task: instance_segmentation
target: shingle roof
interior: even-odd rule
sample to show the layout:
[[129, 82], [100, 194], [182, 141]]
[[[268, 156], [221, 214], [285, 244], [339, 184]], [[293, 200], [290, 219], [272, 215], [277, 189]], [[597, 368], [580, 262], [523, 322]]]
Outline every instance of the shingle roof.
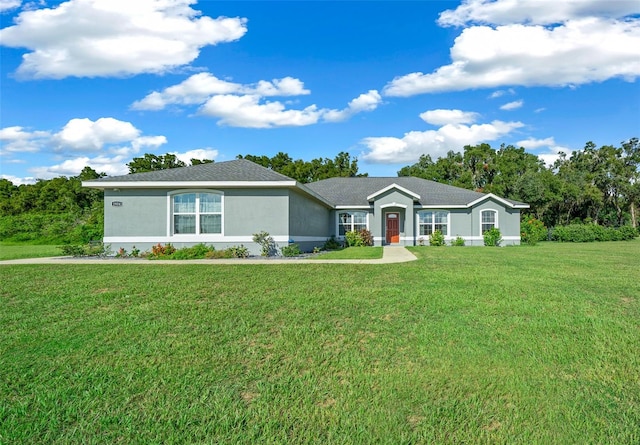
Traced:
[[[323, 180], [299, 186], [303, 191], [310, 192], [332, 206], [360, 206], [369, 205], [367, 197], [391, 185], [395, 184], [421, 196], [418, 204], [426, 206], [465, 206], [488, 195], [485, 194], [415, 177], [341, 177]], [[186, 167], [102, 178], [86, 182], [86, 185], [101, 188], [109, 184], [119, 184], [128, 183], [135, 187], [145, 187], [145, 183], [178, 182], [182, 183], [199, 182], [280, 182], [295, 183], [294, 179], [244, 159], [233, 160]], [[526, 204], [511, 200], [505, 200], [513, 205], [526, 207]]]
[[293, 179], [245, 159], [239, 159], [228, 161], [211, 163], [179, 168], [170, 169], [126, 175], [101, 178], [90, 183], [114, 182], [185, 182], [218, 181], [223, 182], [230, 181], [234, 182], [241, 181], [293, 181]]
[[[358, 206], [371, 204], [366, 200], [368, 196], [393, 184], [397, 185], [420, 195], [419, 204], [427, 206], [463, 206], [487, 196], [486, 194], [436, 182], [414, 177], [368, 177], [344, 178], [332, 178], [305, 185], [310, 189], [325, 198], [336, 206]], [[505, 200], [514, 205], [522, 205], [524, 204], [510, 200]]]

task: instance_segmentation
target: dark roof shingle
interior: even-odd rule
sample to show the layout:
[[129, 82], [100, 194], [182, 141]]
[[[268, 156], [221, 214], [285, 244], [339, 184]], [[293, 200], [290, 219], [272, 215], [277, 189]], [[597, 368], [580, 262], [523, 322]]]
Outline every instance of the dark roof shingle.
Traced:
[[[336, 206], [363, 205], [368, 205], [367, 197], [393, 184], [397, 185], [420, 195], [419, 204], [427, 206], [459, 206], [466, 205], [487, 195], [486, 194], [432, 181], [414, 177], [354, 177], [349, 178], [332, 178], [305, 185], [310, 189], [325, 198]], [[515, 205], [523, 204], [515, 201], [506, 200]]]
[[245, 159], [238, 159], [229, 161], [211, 163], [185, 167], [148, 172], [102, 178], [91, 182], [99, 183], [104, 182], [169, 182], [232, 181], [293, 181], [293, 179]]

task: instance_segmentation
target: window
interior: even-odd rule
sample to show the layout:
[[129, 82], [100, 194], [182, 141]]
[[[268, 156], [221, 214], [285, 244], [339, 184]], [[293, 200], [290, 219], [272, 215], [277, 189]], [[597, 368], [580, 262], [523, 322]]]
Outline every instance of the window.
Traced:
[[434, 231], [439, 230], [444, 236], [448, 235], [448, 217], [449, 213], [445, 211], [422, 211], [418, 213], [418, 219], [419, 235], [423, 236], [427, 235], [431, 235]]
[[497, 222], [497, 211], [493, 210], [483, 210], [481, 213], [481, 233], [483, 234], [487, 231], [494, 227], [498, 227]]
[[217, 193], [181, 193], [173, 196], [173, 224], [174, 234], [222, 234], [222, 195]]
[[367, 212], [341, 212], [338, 216], [338, 235], [343, 236], [350, 231], [359, 231], [367, 228]]

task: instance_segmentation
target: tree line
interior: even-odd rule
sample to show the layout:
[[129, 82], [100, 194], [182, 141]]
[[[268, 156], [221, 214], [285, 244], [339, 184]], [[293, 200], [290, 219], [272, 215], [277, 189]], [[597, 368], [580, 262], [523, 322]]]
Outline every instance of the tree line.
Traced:
[[477, 191], [494, 194], [509, 199], [525, 202], [531, 206], [529, 213], [545, 223], [549, 227], [577, 222], [592, 222], [600, 225], [616, 227], [626, 225], [638, 226], [638, 207], [640, 203], [640, 144], [638, 138], [633, 138], [616, 147], [609, 145], [598, 147], [589, 141], [582, 150], [575, 151], [569, 156], [562, 153], [552, 166], [547, 166], [535, 155], [525, 152], [524, 148], [503, 145], [497, 150], [486, 144], [464, 147], [462, 152], [449, 151], [447, 155], [434, 161], [429, 155], [422, 155], [417, 163], [403, 167], [398, 173], [399, 176], [414, 176]]
[[[422, 155], [417, 163], [400, 168], [397, 176], [414, 176], [528, 203], [531, 207], [529, 213], [549, 227], [577, 222], [591, 222], [605, 226], [616, 227], [626, 225], [638, 226], [638, 207], [640, 203], [640, 141], [633, 137], [618, 147], [606, 145], [599, 148], [589, 141], [582, 151], [575, 151], [569, 156], [563, 155], [551, 166], [546, 166], [537, 156], [510, 145], [494, 149], [488, 144], [465, 146], [461, 152], [449, 151], [446, 156], [434, 160], [428, 155]], [[106, 176], [86, 166], [78, 176], [55, 178], [17, 186], [5, 179], [0, 179], [0, 240], [44, 242], [50, 243], [83, 242], [102, 238], [103, 226], [103, 191], [81, 187], [81, 182]], [[319, 158], [308, 161], [292, 158], [282, 151], [272, 157], [253, 155], [238, 155], [237, 159], [247, 159], [304, 183], [335, 177], [368, 176], [359, 171], [358, 160], [343, 151], [333, 158]], [[127, 163], [130, 174], [214, 162], [207, 159], [192, 159], [189, 165], [172, 154], [160, 155], [146, 154]]]

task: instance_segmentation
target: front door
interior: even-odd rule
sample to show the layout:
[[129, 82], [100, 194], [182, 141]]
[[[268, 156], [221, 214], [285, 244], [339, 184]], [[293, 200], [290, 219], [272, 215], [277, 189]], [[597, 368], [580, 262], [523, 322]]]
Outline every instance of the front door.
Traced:
[[399, 213], [386, 213], [386, 243], [391, 244], [399, 243], [400, 239], [400, 235], [399, 224], [400, 217]]

